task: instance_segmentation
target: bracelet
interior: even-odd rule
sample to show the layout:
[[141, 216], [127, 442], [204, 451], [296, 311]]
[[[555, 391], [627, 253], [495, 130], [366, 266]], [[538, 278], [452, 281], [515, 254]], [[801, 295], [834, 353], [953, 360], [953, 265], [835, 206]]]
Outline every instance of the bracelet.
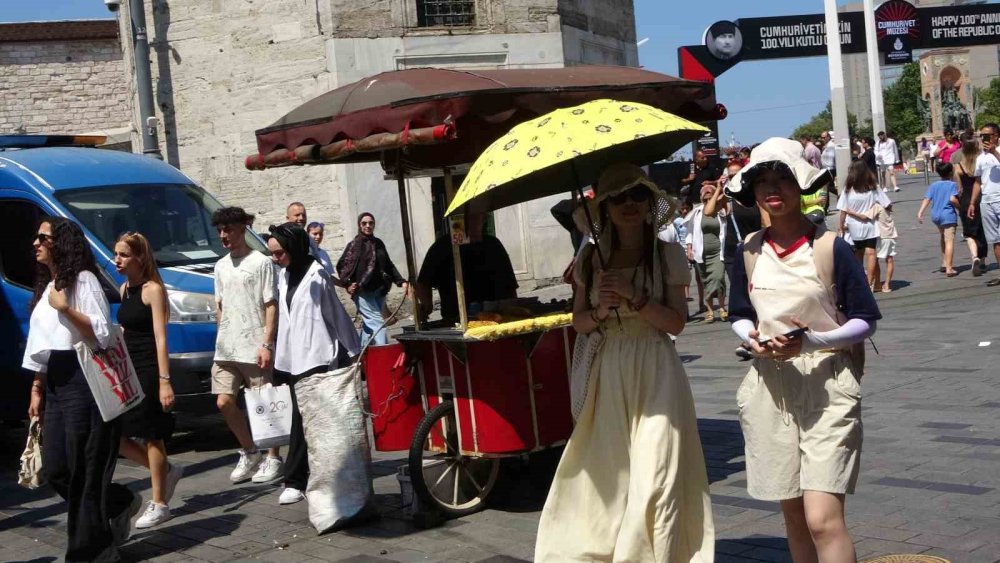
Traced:
[[171, 378], [170, 374], [160, 374], [159, 377], [160, 380], [166, 381], [170, 381], [172, 379]]
[[630, 301], [629, 304], [631, 309], [636, 312], [640, 312], [649, 302], [649, 297], [648, 293], [644, 292], [638, 301]]
[[260, 346], [263, 348], [270, 351], [273, 351], [274, 347], [274, 345], [270, 343], [265, 343]]

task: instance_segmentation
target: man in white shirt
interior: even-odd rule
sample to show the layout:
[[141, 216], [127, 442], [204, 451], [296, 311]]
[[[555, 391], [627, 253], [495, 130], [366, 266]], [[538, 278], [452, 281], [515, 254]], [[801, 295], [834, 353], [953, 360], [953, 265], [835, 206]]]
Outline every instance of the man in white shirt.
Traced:
[[[976, 211], [975, 202], [981, 197], [979, 209], [986, 240], [993, 248], [996, 259], [1000, 264], [1000, 151], [997, 146], [1000, 142], [1000, 127], [995, 123], [988, 123], [979, 131], [984, 152], [976, 159], [975, 179], [970, 206], [966, 211], [969, 217], [974, 218]], [[1000, 276], [989, 281], [987, 285], [993, 287], [1000, 286]]]
[[269, 483], [282, 476], [282, 462], [277, 448], [270, 449], [266, 458], [256, 448], [245, 417], [237, 405], [236, 396], [241, 387], [259, 387], [272, 381], [272, 359], [276, 337], [277, 309], [273, 267], [270, 258], [248, 246], [246, 236], [254, 217], [237, 206], [217, 209], [212, 215], [212, 225], [217, 228], [222, 244], [231, 252], [219, 260], [215, 267], [215, 293], [218, 329], [215, 356], [212, 371], [212, 391], [217, 397], [217, 405], [230, 429], [241, 445], [240, 460], [229, 477], [234, 484], [251, 479], [255, 483]]
[[880, 186], [884, 189], [888, 189], [888, 184], [891, 182], [894, 191], [898, 192], [900, 189], [897, 184], [895, 173], [895, 166], [897, 162], [898, 148], [894, 139], [888, 137], [884, 131], [879, 131], [878, 138], [875, 147], [876, 162], [878, 166], [878, 174]]
[[828, 132], [824, 131], [820, 137], [820, 144], [822, 145], [821, 160], [822, 168], [828, 170], [833, 178], [836, 178], [836, 145], [833, 141], [833, 132]]

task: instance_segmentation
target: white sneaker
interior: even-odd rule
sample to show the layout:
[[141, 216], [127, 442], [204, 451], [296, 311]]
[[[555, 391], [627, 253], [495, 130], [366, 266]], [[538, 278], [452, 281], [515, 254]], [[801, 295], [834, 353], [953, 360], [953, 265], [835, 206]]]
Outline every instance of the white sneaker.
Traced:
[[183, 468], [182, 466], [170, 464], [168, 467], [168, 471], [166, 478], [164, 496], [165, 502], [169, 503], [173, 496], [178, 483], [183, 474]]
[[279, 505], [287, 505], [299, 502], [306, 498], [302, 491], [290, 487], [286, 487], [281, 494], [279, 498]]
[[894, 187], [894, 192], [898, 192], [902, 190], [898, 187]]
[[144, 514], [136, 521], [135, 526], [138, 530], [152, 527], [163, 523], [173, 518], [167, 505], [160, 504], [150, 501]]
[[260, 465], [256, 473], [252, 478], [252, 482], [256, 484], [270, 483], [282, 477], [283, 475], [283, 463], [282, 459], [277, 457], [267, 456], [264, 461]]
[[240, 450], [240, 459], [236, 467], [231, 473], [230, 478], [231, 482], [235, 484], [244, 482], [248, 480], [254, 475], [258, 468], [264, 460], [264, 454], [260, 452], [248, 453], [244, 450]]

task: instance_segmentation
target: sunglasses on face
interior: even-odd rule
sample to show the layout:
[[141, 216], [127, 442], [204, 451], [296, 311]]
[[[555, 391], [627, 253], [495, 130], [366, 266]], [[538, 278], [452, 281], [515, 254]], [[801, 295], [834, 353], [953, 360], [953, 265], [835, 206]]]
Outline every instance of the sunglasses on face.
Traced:
[[33, 240], [37, 240], [40, 244], [44, 244], [47, 242], [52, 240], [52, 236], [44, 233], [37, 233], [35, 239]]
[[628, 200], [637, 203], [648, 201], [650, 198], [651, 194], [649, 189], [645, 187], [637, 187], [608, 198], [611, 203], [615, 205], [622, 205]]

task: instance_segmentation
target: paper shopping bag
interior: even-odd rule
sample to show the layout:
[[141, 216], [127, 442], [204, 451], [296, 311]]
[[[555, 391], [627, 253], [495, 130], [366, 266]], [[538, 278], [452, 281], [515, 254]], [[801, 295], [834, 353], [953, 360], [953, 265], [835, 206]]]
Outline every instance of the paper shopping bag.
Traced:
[[144, 398], [144, 394], [135, 371], [126, 346], [120, 326], [114, 324], [109, 326], [110, 336], [108, 347], [99, 350], [84, 342], [75, 344], [78, 360], [104, 421], [111, 421], [140, 403]]
[[292, 424], [292, 403], [289, 385], [274, 386], [270, 384], [255, 388], [247, 387], [245, 391], [245, 401], [253, 439], [256, 446], [263, 449], [289, 444]]

